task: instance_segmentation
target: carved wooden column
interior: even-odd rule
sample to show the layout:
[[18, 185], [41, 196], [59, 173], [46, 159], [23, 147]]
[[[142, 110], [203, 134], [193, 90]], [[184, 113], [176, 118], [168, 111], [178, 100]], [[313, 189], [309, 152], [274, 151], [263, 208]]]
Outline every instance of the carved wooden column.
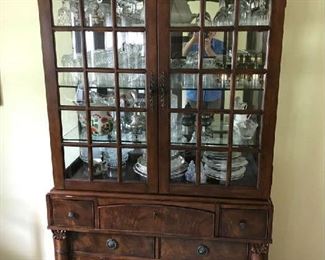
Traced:
[[67, 238], [65, 230], [52, 230], [54, 243], [55, 257], [56, 260], [69, 260], [69, 254]]
[[250, 259], [253, 260], [267, 260], [266, 255], [267, 257], [269, 246], [269, 244], [251, 244], [251, 247], [250, 252], [251, 256]]

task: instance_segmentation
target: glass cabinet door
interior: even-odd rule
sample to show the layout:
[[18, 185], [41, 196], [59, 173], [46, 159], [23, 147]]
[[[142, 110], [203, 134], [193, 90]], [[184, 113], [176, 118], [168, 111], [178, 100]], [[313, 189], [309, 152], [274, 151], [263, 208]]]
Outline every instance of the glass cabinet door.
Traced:
[[55, 46], [55, 60], [57, 84], [59, 117], [64, 166], [63, 172], [65, 187], [71, 188], [102, 189], [109, 186], [111, 190], [122, 190], [136, 192], [157, 191], [157, 171], [154, 165], [157, 152], [154, 139], [156, 134], [156, 103], [154, 93], [152, 89], [157, 68], [156, 61], [156, 49], [148, 47], [156, 45], [155, 38], [151, 35], [156, 35], [155, 20], [155, 13], [147, 11], [156, 8], [155, 1], [145, 0], [52, 0], [53, 27], [52, 28]]
[[159, 47], [159, 137], [160, 147], [169, 146], [159, 151], [160, 163], [159, 167], [161, 191], [166, 193], [187, 194], [196, 193], [210, 195], [230, 195], [226, 191], [239, 194], [251, 191], [253, 195], [259, 188], [262, 175], [261, 166], [263, 150], [262, 137], [264, 118], [264, 100], [268, 76], [268, 54], [270, 26], [271, 0], [220, 0], [216, 1], [206, 0], [159, 0], [159, 24], [158, 35]]

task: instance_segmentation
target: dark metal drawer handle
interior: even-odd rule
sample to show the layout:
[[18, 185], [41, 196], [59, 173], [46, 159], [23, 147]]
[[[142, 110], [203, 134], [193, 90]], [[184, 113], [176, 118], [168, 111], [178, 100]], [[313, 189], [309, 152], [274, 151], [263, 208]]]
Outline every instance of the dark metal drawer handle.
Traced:
[[69, 217], [67, 218], [74, 219], [76, 218], [76, 214], [74, 212], [70, 211], [69, 211], [67, 216]]
[[209, 252], [209, 248], [207, 246], [203, 245], [199, 245], [197, 249], [197, 255], [200, 256], [207, 256]]
[[114, 239], [109, 239], [106, 241], [106, 245], [109, 249], [113, 250], [116, 250], [118, 247], [118, 242]]
[[247, 222], [244, 220], [240, 220], [239, 225], [240, 229], [243, 230], [247, 227]]

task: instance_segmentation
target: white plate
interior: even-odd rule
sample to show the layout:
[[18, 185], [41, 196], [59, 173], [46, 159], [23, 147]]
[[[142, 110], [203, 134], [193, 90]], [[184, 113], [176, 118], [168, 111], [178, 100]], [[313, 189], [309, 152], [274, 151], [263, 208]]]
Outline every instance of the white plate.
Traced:
[[[208, 177], [218, 180], [226, 181], [227, 172], [225, 171], [216, 171], [206, 166], [205, 166], [203, 170], [205, 175]], [[231, 176], [231, 180], [238, 180], [245, 176], [244, 175], [246, 171], [246, 167], [242, 167], [242, 168], [232, 172]]]

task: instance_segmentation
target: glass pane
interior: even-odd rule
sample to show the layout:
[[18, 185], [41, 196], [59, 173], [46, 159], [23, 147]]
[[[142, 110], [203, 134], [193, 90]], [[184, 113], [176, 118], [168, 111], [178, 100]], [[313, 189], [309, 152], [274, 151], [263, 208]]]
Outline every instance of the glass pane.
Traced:
[[146, 84], [146, 75], [144, 74], [130, 74], [122, 73], [124, 74], [119, 74], [120, 96], [120, 107], [133, 108], [145, 108], [146, 106], [146, 94], [145, 90]]
[[64, 152], [65, 174], [65, 178], [74, 179], [87, 179], [89, 178], [88, 165], [88, 148], [86, 147], [73, 147], [65, 146], [64, 148]]
[[264, 95], [264, 75], [259, 75], [255, 74], [253, 75], [238, 75], [237, 77], [235, 97], [235, 109], [244, 109], [246, 108], [252, 110], [259, 110], [263, 109]]
[[228, 32], [208, 32], [204, 34], [205, 40], [204, 44], [205, 44], [204, 50], [203, 63], [203, 68], [218, 68], [231, 69], [231, 65], [232, 59], [231, 61], [232, 39], [232, 33]]
[[84, 83], [83, 73], [77, 72], [59, 72], [58, 75], [58, 83], [60, 87], [76, 87], [80, 84], [83, 85]]
[[117, 172], [118, 164], [117, 149], [115, 148], [99, 147], [94, 147], [96, 148], [92, 148], [93, 156], [93, 175], [95, 179], [103, 179], [111, 181], [116, 181], [117, 179]]
[[217, 146], [227, 146], [228, 142], [229, 120], [229, 116], [228, 114], [206, 113], [201, 116], [202, 131], [201, 132], [202, 136], [201, 139], [202, 145]]
[[83, 61], [81, 51], [81, 32], [73, 31], [71, 32], [55, 32], [55, 42], [56, 52], [57, 66], [60, 67], [82, 67], [83, 65]]
[[230, 26], [234, 25], [234, 1], [232, 0], [219, 0], [217, 4], [217, 1], [206, 1], [206, 12], [209, 17], [211, 17], [211, 21], [210, 21], [206, 19], [205, 26]]
[[170, 42], [171, 46], [170, 48], [171, 68], [198, 68], [198, 62], [199, 40], [199, 32], [172, 32], [170, 36]]
[[271, 4], [271, 0], [257, 0], [253, 1], [249, 0], [240, 0], [240, 22], [239, 20], [240, 25], [269, 25], [270, 17]]
[[196, 125], [196, 115], [197, 114], [188, 112], [189, 113], [171, 113], [170, 118], [170, 127], [171, 143], [174, 144], [195, 144], [196, 142], [196, 133], [195, 129]]
[[183, 151], [175, 150], [171, 150], [170, 159], [170, 182], [173, 183], [190, 183], [195, 182], [196, 177], [195, 175], [195, 171], [196, 151], [194, 150], [181, 150]]
[[63, 141], [66, 142], [85, 142], [87, 138], [86, 131], [86, 125], [87, 127], [86, 118], [86, 113], [83, 111], [61, 111], [61, 117], [62, 133]]
[[144, 26], [145, 24], [145, 7], [144, 0], [117, 0], [117, 25], [120, 26], [126, 27], [139, 26]]
[[144, 112], [121, 112], [121, 140], [123, 144], [138, 143], [146, 143], [146, 113]]
[[251, 146], [251, 145], [255, 146], [259, 145], [260, 141], [260, 139], [261, 117], [259, 115], [247, 114], [236, 114], [234, 115], [234, 119], [233, 144], [236, 146]]
[[67, 0], [52, 0], [52, 6], [54, 25], [57, 26], [80, 26], [80, 19], [79, 4], [79, 0], [73, 0], [75, 1]]
[[141, 69], [145, 68], [146, 64], [146, 52], [145, 54], [146, 46], [145, 33], [139, 32], [117, 32], [118, 44], [118, 52], [119, 58], [118, 63], [120, 68], [128, 68], [137, 69], [137, 68]]
[[115, 122], [116, 114], [115, 112], [107, 111], [91, 111], [91, 122], [92, 140], [95, 142], [116, 142], [116, 126]]
[[84, 105], [84, 92], [83, 75], [82, 73], [74, 72], [59, 72], [58, 75], [58, 79], [60, 98], [60, 105], [71, 105], [69, 106], [78, 105]]
[[170, 101], [171, 99], [171, 105], [170, 103], [171, 108], [185, 108], [188, 104], [188, 102], [192, 109], [197, 107], [197, 98], [198, 78], [198, 74], [171, 74], [170, 80], [171, 92], [171, 96]]
[[90, 89], [89, 94], [90, 105], [93, 106], [114, 106], [114, 108], [116, 104], [115, 101], [115, 85], [114, 74], [112, 73], [88, 73], [89, 89]]
[[247, 151], [243, 151], [245, 152], [237, 152], [238, 154], [238, 158], [233, 156], [232, 163], [232, 174], [231, 185], [236, 186], [243, 186], [256, 187], [257, 185], [257, 180], [259, 164], [259, 155], [258, 153], [254, 153]]
[[123, 175], [122, 173], [123, 178], [123, 182], [133, 183], [136, 182], [147, 182], [148, 175], [147, 172], [147, 149], [137, 149], [124, 148], [122, 149], [123, 167], [122, 166]]
[[112, 26], [112, 11], [111, 0], [85, 0], [84, 3], [85, 21], [85, 25], [88, 26]]
[[218, 151], [204, 151], [201, 158], [202, 162], [202, 168], [201, 170], [203, 175], [205, 176], [207, 184], [224, 185], [226, 181], [227, 171], [228, 165], [228, 152]]
[[112, 32], [91, 32], [87, 31], [85, 34], [86, 39], [87, 53], [87, 63], [88, 67], [113, 68], [114, 66], [113, 43]]
[[250, 32], [242, 31], [238, 33], [238, 49], [237, 66], [238, 68], [259, 69], [263, 69], [265, 66], [266, 56], [267, 44], [268, 32]]
[[231, 76], [226, 74], [204, 74], [203, 77], [203, 102], [202, 104], [204, 109], [229, 109], [230, 105], [230, 94]]
[[200, 24], [200, 19], [199, 15], [200, 11], [200, 0], [187, 1], [181, 0], [170, 0], [170, 12], [171, 26], [199, 26]]

